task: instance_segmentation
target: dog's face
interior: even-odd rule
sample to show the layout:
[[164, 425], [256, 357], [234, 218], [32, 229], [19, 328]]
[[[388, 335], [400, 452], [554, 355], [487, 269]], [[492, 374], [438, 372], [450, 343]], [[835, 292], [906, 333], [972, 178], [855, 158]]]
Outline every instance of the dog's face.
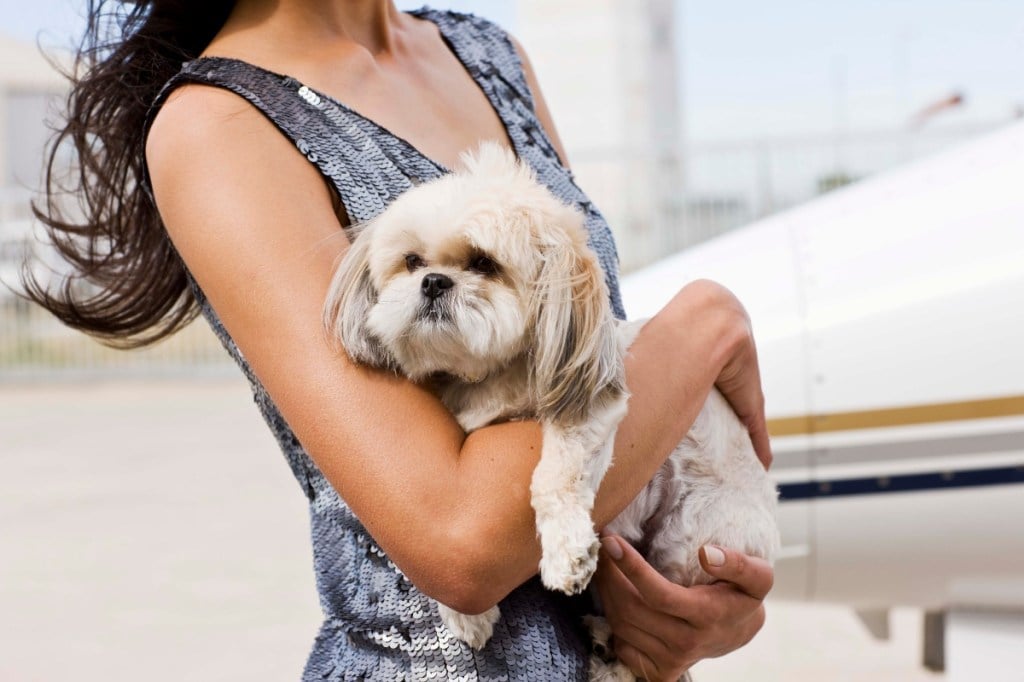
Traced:
[[525, 350], [533, 291], [541, 265], [535, 245], [545, 207], [528, 206], [531, 192], [515, 195], [515, 201], [495, 201], [495, 194], [507, 190], [482, 178], [453, 176], [410, 190], [372, 224], [368, 232], [359, 238], [368, 238], [367, 271], [375, 301], [366, 312], [366, 332], [377, 339], [405, 374], [416, 380], [436, 372], [448, 373], [473, 382], [508, 363]]
[[474, 155], [463, 157], [464, 169], [407, 191], [365, 227], [352, 244], [331, 284], [324, 317], [329, 331], [340, 339], [351, 357], [361, 363], [398, 370], [416, 381], [443, 372], [470, 383], [480, 381], [525, 353], [529, 354], [531, 378], [552, 403], [570, 403], [569, 393], [583, 392], [603, 379], [599, 376], [615, 352], [606, 327], [611, 324], [605, 282], [596, 258], [587, 246], [582, 214], [553, 197], [510, 153], [495, 145], [485, 145]]

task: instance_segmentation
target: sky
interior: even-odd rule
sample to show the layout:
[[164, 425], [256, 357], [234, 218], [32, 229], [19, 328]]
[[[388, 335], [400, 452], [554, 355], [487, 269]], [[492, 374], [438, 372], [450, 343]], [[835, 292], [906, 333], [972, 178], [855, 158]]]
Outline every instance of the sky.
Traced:
[[[934, 125], [962, 125], [1007, 120], [1024, 102], [1024, 1], [1018, 0], [705, 0], [678, 0], [677, 42], [680, 47], [682, 100], [686, 134], [694, 140], [723, 140], [868, 130], [889, 130], [907, 126], [913, 114], [934, 101], [957, 91], [965, 97], [963, 105], [936, 118]], [[39, 38], [44, 45], [66, 44], [68, 35], [80, 24], [81, 0], [0, 0], [0, 32], [28, 41]], [[518, 25], [514, 2], [507, 0], [434, 0], [433, 6], [472, 11], [492, 19], [515, 33]], [[401, 9], [419, 6], [419, 2], [398, 1]], [[543, 64], [535, 64], [543, 87]]]
[[751, 0], [689, 0], [683, 17], [684, 89], [689, 100], [688, 124], [692, 129], [723, 138], [726, 130], [795, 132], [803, 128], [889, 129], [905, 125], [912, 115], [931, 102], [958, 90], [965, 96], [965, 106], [944, 115], [951, 121], [988, 121], [1009, 117], [1016, 107], [1024, 105], [1024, 3], [1019, 0], [781, 0], [774, 2]]

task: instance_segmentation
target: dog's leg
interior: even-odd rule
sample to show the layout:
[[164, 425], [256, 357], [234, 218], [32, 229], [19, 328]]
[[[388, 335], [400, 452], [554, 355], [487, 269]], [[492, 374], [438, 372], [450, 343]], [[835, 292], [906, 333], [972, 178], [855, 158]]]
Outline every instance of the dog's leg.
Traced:
[[589, 678], [591, 682], [636, 682], [638, 679], [627, 666], [616, 657], [612, 641], [612, 632], [605, 618], [600, 616], [589, 615], [584, 617], [583, 621], [591, 635], [592, 651], [589, 661]]
[[449, 630], [460, 640], [470, 645], [473, 649], [480, 650], [492, 636], [494, 624], [500, 619], [500, 611], [497, 605], [478, 615], [467, 615], [454, 610], [438, 602], [438, 610], [442, 621]]
[[578, 594], [586, 587], [596, 568], [599, 545], [591, 517], [595, 494], [611, 461], [614, 434], [626, 411], [627, 395], [622, 395], [598, 409], [585, 424], [567, 428], [548, 423], [543, 425], [543, 442], [541, 459], [534, 472], [531, 485], [531, 502], [535, 511], [537, 528], [542, 546], [540, 569], [542, 581], [547, 588], [570, 594]]
[[544, 586], [569, 594], [577, 594], [586, 587], [596, 567], [599, 544], [589, 512], [593, 504], [593, 494], [585, 483], [586, 461], [591, 454], [574, 434], [567, 433], [560, 428], [545, 426], [543, 433], [542, 457], [533, 475], [531, 487], [531, 502], [535, 512], [537, 529], [542, 547], [540, 573]]
[[[589, 680], [592, 682], [637, 682], [638, 678], [636, 678], [627, 666], [617, 659], [606, 662], [597, 657], [592, 655], [589, 662]], [[679, 682], [685, 682], [683, 679]]]

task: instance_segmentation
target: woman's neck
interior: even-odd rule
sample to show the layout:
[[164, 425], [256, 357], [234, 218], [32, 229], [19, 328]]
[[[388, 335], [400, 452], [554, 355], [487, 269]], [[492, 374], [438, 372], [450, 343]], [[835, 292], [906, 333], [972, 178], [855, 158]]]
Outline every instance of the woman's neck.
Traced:
[[377, 58], [394, 52], [404, 23], [403, 16], [395, 6], [393, 0], [239, 0], [224, 26], [212, 45], [219, 48], [249, 41], [258, 33], [262, 43], [286, 52], [324, 55], [336, 49], [349, 49], [358, 46]]

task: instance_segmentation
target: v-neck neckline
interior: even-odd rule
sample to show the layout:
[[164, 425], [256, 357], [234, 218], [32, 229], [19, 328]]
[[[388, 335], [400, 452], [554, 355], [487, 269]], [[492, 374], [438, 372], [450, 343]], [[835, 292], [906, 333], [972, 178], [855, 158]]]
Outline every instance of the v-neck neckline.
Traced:
[[[188, 66], [211, 63], [229, 63], [242, 64], [281, 80], [293, 82], [298, 95], [308, 102], [310, 98], [303, 91], [311, 94], [315, 97], [329, 102], [335, 107], [375, 128], [378, 132], [393, 139], [422, 160], [433, 166], [442, 174], [452, 173], [453, 169], [429, 156], [407, 139], [327, 93], [307, 85], [298, 79], [238, 58], [211, 55], [200, 57], [188, 63]], [[508, 144], [502, 142], [502, 146], [510, 150], [519, 158], [524, 158], [517, 144], [510, 125], [503, 111], [503, 104], [477, 76], [459, 47], [447, 32], [446, 22], [436, 20], [437, 10], [424, 6], [418, 9], [406, 11], [408, 15], [430, 22], [435, 26], [444, 45], [464, 69], [471, 79], [483, 94], [503, 127]], [[459, 157], [474, 150], [465, 149], [459, 153]]]

